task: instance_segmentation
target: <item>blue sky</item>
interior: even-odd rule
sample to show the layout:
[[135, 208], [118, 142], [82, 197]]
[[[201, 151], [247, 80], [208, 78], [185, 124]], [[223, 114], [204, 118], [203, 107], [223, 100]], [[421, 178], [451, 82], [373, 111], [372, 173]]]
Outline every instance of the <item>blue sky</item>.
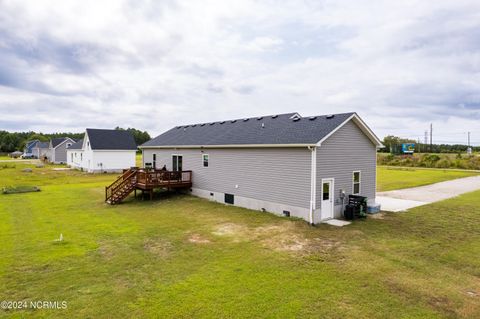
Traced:
[[434, 125], [434, 142], [466, 143], [466, 132], [471, 130], [473, 143], [480, 146], [480, 2], [460, 0], [416, 1], [337, 0], [333, 1], [172, 1], [42, 1], [0, 0], [0, 129], [19, 131], [32, 130], [47, 132], [62, 131], [82, 131], [86, 127], [110, 128], [115, 126], [134, 127], [149, 131], [153, 136], [175, 125], [295, 111], [307, 115], [354, 111], [360, 114], [380, 137], [389, 133], [421, 140], [431, 121]]

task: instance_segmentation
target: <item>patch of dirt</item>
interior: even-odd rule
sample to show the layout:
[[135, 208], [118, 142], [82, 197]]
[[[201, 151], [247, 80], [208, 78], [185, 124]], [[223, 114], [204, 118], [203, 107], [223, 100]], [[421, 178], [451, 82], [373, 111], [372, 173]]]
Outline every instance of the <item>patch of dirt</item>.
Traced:
[[480, 294], [475, 291], [473, 291], [469, 290], [471, 291], [466, 291], [466, 294], [471, 297], [479, 297]]
[[375, 219], [384, 219], [385, 217], [385, 213], [380, 213], [382, 212], [374, 214], [370, 214], [369, 213], [368, 218]]
[[171, 243], [163, 239], [159, 238], [150, 238], [144, 241], [144, 249], [152, 254], [157, 256], [160, 257], [166, 257], [168, 256], [170, 252], [172, 247]]
[[341, 242], [323, 238], [306, 238], [301, 229], [297, 229], [295, 223], [284, 223], [276, 225], [272, 225], [255, 227], [248, 227], [243, 225], [232, 223], [225, 223], [217, 226], [212, 234], [219, 236], [227, 236], [235, 242], [248, 241], [258, 241], [263, 247], [277, 251], [281, 251], [294, 253], [307, 254], [320, 252], [325, 253], [334, 249], [341, 250]]
[[206, 244], [211, 242], [211, 241], [205, 238], [198, 234], [193, 234], [189, 237], [188, 241], [192, 243], [201, 244]]
[[212, 233], [213, 234], [219, 236], [228, 236], [243, 235], [247, 229], [245, 226], [233, 223], [223, 223], [225, 224], [218, 225]]
[[115, 255], [115, 250], [117, 249], [114, 244], [113, 242], [107, 241], [103, 241], [99, 243], [99, 247], [97, 250], [102, 258], [106, 259], [107, 260], [111, 260]]

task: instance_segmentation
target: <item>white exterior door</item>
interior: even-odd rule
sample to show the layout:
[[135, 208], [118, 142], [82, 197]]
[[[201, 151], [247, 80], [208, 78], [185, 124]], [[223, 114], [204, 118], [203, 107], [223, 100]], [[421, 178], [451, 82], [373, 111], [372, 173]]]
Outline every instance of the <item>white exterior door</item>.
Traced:
[[327, 179], [322, 179], [322, 183], [321, 187], [322, 191], [321, 197], [322, 195], [321, 206], [321, 219], [330, 219], [334, 217], [334, 180], [333, 178], [329, 178]]

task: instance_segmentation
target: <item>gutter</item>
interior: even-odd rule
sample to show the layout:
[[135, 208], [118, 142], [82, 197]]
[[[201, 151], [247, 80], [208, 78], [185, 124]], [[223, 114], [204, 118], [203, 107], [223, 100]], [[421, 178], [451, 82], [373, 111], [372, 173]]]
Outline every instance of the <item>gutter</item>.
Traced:
[[171, 145], [163, 146], [165, 145], [159, 146], [139, 146], [138, 149], [194, 149], [223, 148], [272, 148], [301, 147], [305, 147], [309, 148], [311, 147], [315, 147], [315, 144], [232, 144], [228, 145]]

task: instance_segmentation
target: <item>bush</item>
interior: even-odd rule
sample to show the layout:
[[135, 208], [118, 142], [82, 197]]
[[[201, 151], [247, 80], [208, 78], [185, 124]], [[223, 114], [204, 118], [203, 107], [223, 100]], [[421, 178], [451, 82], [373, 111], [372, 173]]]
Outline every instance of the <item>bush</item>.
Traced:
[[395, 166], [414, 167], [437, 168], [450, 168], [463, 169], [480, 170], [480, 156], [469, 156], [458, 154], [455, 157], [447, 154], [434, 154], [406, 155], [378, 154], [378, 165]]

